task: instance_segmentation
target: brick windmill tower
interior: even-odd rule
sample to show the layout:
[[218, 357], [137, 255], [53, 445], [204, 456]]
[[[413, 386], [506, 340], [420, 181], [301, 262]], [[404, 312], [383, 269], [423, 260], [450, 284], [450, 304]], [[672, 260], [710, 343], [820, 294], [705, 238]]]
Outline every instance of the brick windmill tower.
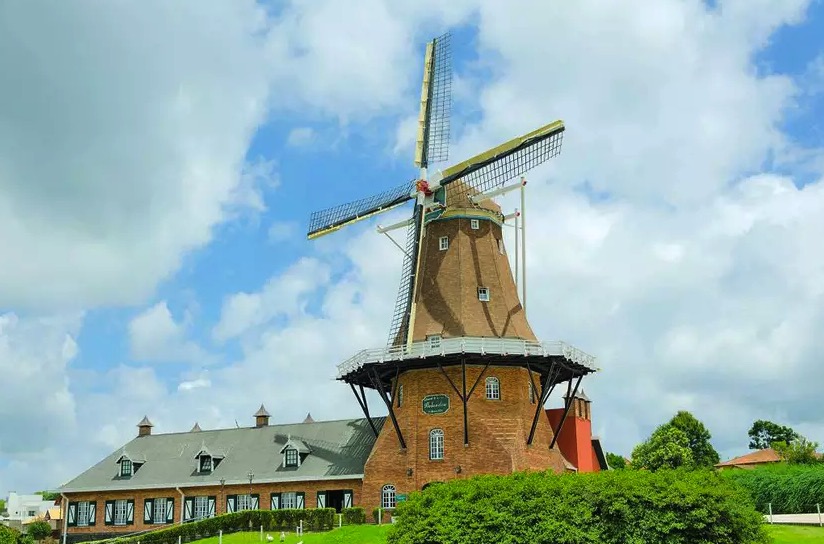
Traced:
[[[432, 483], [483, 473], [503, 474], [524, 470], [564, 470], [564, 460], [555, 443], [583, 376], [595, 371], [594, 358], [562, 342], [539, 342], [528, 322], [503, 241], [503, 226], [518, 213], [506, 217], [492, 198], [520, 188], [523, 204], [524, 173], [560, 153], [564, 124], [559, 120], [429, 176], [429, 165], [448, 159], [451, 89], [450, 42], [448, 34], [431, 41], [426, 48], [415, 165], [420, 169], [418, 178], [375, 196], [311, 214], [309, 238], [314, 238], [412, 201], [411, 218], [378, 230], [381, 234], [406, 226], [408, 230], [404, 253], [403, 271], [387, 346], [362, 351], [338, 366], [338, 379], [349, 384], [367, 418], [371, 422], [365, 389], [376, 390], [388, 411], [389, 422], [376, 432], [377, 440], [365, 468], [362, 504], [391, 508], [408, 493]], [[543, 408], [554, 387], [567, 383], [564, 412], [553, 430]], [[525, 274], [520, 283], [525, 293]]]

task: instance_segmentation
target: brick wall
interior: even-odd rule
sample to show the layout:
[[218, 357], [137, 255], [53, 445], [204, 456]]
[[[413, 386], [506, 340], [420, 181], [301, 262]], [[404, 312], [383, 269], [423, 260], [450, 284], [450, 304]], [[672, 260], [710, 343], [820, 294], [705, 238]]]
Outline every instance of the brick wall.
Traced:
[[[557, 447], [549, 451], [552, 433], [544, 410], [540, 410], [535, 437], [531, 446], [525, 445], [537, 404], [530, 403], [528, 373], [526, 369], [515, 367], [489, 367], [467, 403], [469, 445], [465, 447], [463, 437], [463, 411], [461, 401], [439, 369], [409, 370], [398, 378], [404, 389], [402, 406], [395, 408], [396, 416], [407, 445], [407, 450], [401, 450], [391, 421], [387, 420], [366, 463], [362, 497], [368, 509], [379, 505], [382, 487], [387, 484], [395, 485], [397, 493], [405, 494], [420, 489], [427, 483], [467, 477], [482, 473], [507, 474], [514, 471], [551, 469], [557, 472], [564, 471], [564, 460]], [[422, 409], [422, 397], [432, 394], [444, 394], [450, 397], [450, 408], [445, 414], [426, 415]], [[435, 428], [444, 430], [444, 460], [429, 460], [429, 432]], [[498, 377], [501, 387], [501, 400], [485, 399], [485, 379], [489, 376]], [[467, 365], [467, 391], [471, 387], [484, 366]], [[461, 391], [460, 366], [444, 369]], [[539, 378], [534, 374], [536, 385]]]
[[[138, 532], [170, 525], [168, 524], [144, 524], [144, 500], [156, 498], [174, 498], [174, 523], [180, 523], [182, 499], [180, 492], [173, 488], [159, 488], [148, 490], [139, 490], [97, 493], [85, 493], [67, 494], [69, 501], [96, 501], [96, 522], [94, 526], [86, 527], [67, 527], [67, 534], [73, 536], [72, 542], [80, 541], [79, 536], [87, 537]], [[260, 494], [260, 509], [266, 510], [270, 509], [270, 494], [284, 492], [305, 492], [305, 508], [317, 508], [317, 492], [327, 490], [353, 490], [353, 506], [362, 506], [362, 482], [358, 479], [342, 480], [283, 483], [273, 484], [269, 483], [251, 484], [251, 494]], [[187, 497], [200, 496], [216, 496], [216, 515], [226, 513], [226, 495], [250, 494], [250, 485], [226, 485], [222, 489], [219, 485], [180, 489]], [[121, 526], [105, 525], [105, 500], [134, 499], [134, 521], [132, 525]]]

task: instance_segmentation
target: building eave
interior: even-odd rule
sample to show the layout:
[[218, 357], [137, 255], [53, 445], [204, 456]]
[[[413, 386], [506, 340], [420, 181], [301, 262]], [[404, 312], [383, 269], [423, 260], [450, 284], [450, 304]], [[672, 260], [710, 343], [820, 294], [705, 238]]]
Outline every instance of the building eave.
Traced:
[[[48, 491], [54, 493], [124, 492], [137, 490], [154, 489], [169, 489], [178, 488], [182, 489], [221, 486], [220, 481], [209, 481], [207, 482], [172, 482], [161, 485], [153, 484], [137, 485], [119, 488], [115, 487], [64, 488], [60, 488]], [[255, 479], [252, 484], [271, 484], [316, 481], [333, 481], [359, 479], [363, 480], [364, 474], [337, 475], [321, 477], [313, 476], [305, 476], [286, 478], [279, 478]], [[249, 486], [249, 479], [226, 480], [223, 486], [238, 485]]]

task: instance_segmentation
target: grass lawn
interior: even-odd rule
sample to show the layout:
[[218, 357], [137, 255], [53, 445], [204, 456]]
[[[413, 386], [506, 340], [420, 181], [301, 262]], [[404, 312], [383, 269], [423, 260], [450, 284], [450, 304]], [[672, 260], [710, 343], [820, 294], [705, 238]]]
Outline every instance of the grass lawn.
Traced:
[[816, 526], [769, 525], [768, 526], [768, 532], [773, 540], [773, 544], [824, 544], [824, 529]]
[[[290, 544], [296, 544], [300, 542], [307, 544], [384, 544], [387, 531], [390, 525], [365, 525], [347, 526], [327, 532], [317, 533], [306, 533], [301, 537], [297, 537], [294, 532], [287, 533], [285, 543]], [[265, 537], [267, 533], [274, 538], [272, 544], [280, 544], [280, 532], [264, 532], [264, 541], [261, 543], [259, 532], [242, 532], [224, 535], [223, 544], [269, 544]], [[192, 544], [218, 544], [218, 537], [214, 537], [200, 540]]]

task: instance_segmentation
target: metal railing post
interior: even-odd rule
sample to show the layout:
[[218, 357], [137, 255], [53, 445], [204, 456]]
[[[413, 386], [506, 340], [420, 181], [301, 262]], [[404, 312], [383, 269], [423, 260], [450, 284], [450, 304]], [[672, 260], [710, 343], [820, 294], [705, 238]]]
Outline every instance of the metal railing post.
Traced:
[[771, 503], [768, 503], [769, 513], [769, 517], [771, 525], [773, 522], [773, 516], [772, 512]]
[[820, 504], [818, 503], [815, 505], [817, 506], [817, 510], [819, 521], [819, 525], [820, 527], [824, 526], [823, 524], [822, 526], [822, 517], [821, 513]]

